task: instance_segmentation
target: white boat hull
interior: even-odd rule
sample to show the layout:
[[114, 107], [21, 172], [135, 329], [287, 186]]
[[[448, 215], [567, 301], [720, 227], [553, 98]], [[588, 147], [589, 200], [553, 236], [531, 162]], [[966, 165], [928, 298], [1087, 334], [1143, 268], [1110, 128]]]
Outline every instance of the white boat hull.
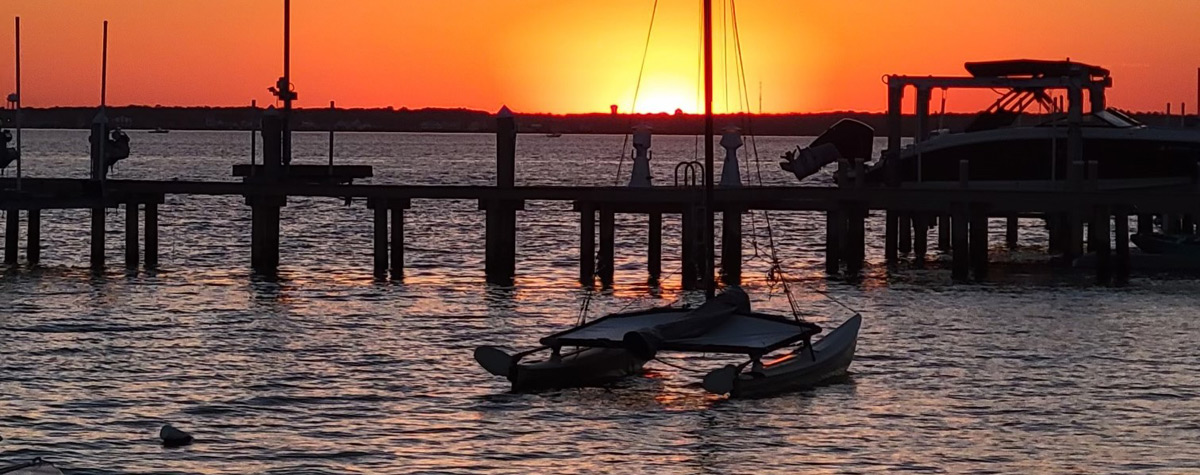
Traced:
[[761, 371], [738, 374], [729, 393], [731, 398], [758, 398], [813, 387], [830, 380], [845, 375], [852, 362], [856, 348], [858, 332], [861, 326], [861, 317], [856, 315], [814, 344], [811, 352], [802, 348], [777, 360], [767, 363]]

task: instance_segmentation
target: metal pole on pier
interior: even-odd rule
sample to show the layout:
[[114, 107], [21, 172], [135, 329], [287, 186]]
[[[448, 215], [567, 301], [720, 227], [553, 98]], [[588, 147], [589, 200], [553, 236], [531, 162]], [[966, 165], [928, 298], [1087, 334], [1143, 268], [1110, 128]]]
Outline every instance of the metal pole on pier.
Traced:
[[20, 30], [20, 17], [15, 17], [15, 45], [16, 49], [15, 62], [16, 85], [15, 88], [15, 122], [16, 134], [15, 138], [16, 144], [17, 158], [16, 162], [17, 168], [17, 174], [16, 185], [19, 192], [22, 188], [22, 140], [21, 136], [22, 130], [21, 99], [21, 61]]
[[714, 132], [712, 104], [713, 100], [713, 57], [712, 24], [712, 0], [704, 0], [704, 64], [705, 86], [705, 177], [704, 230], [705, 262], [703, 282], [707, 299], [715, 296], [714, 265], [715, 254], [714, 237], [713, 193], [714, 189]]
[[251, 164], [250, 175], [254, 177], [255, 171], [257, 141], [256, 136], [257, 132], [257, 128], [255, 125], [259, 119], [257, 112], [256, 100], [252, 100], [251, 106], [250, 137], [251, 137], [250, 152], [250, 166]]
[[334, 133], [335, 123], [334, 118], [335, 110], [335, 102], [331, 100], [330, 103], [330, 119], [329, 140], [328, 161], [329, 173], [332, 177], [334, 166]]
[[279, 89], [283, 98], [282, 131], [283, 140], [282, 147], [282, 163], [286, 165], [290, 164], [292, 157], [292, 152], [290, 119], [293, 97], [291, 89], [290, 72], [290, 0], [284, 0], [284, 70]]

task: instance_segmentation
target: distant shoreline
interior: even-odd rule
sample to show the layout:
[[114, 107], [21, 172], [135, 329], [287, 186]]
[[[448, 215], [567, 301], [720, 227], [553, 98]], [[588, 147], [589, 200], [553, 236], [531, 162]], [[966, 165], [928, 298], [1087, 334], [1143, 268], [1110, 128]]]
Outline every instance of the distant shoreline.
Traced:
[[[495, 119], [492, 113], [465, 109], [296, 109], [293, 113], [293, 128], [298, 131], [329, 131], [396, 132], [494, 133]], [[534, 134], [625, 134], [637, 125], [648, 125], [657, 135], [695, 135], [703, 131], [703, 116], [692, 114], [594, 114], [516, 114], [520, 133]], [[124, 106], [106, 109], [110, 124], [128, 129], [209, 130], [250, 130], [265, 110], [246, 107], [170, 107]], [[714, 120], [717, 134], [732, 125], [758, 136], [817, 136], [843, 117], [859, 120], [873, 127], [878, 135], [886, 135], [886, 113], [839, 112], [745, 115], [717, 115]], [[23, 127], [33, 129], [88, 129], [97, 112], [95, 107], [23, 108]], [[1180, 116], [1168, 117], [1161, 113], [1131, 113], [1138, 120], [1153, 126], [1182, 127]], [[947, 128], [960, 131], [975, 114], [949, 113], [939, 120]], [[903, 134], [910, 135], [915, 129], [915, 120], [910, 114], [902, 118]], [[5, 127], [12, 127], [13, 111], [6, 109], [0, 117]], [[1187, 127], [1197, 127], [1196, 116], [1189, 116], [1186, 121]]]

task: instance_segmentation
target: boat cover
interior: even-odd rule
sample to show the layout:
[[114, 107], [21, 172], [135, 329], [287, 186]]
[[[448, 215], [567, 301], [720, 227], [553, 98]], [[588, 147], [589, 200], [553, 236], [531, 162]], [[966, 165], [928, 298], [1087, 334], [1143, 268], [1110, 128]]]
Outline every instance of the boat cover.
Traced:
[[[744, 311], [736, 311], [707, 331], [698, 335], [666, 340], [657, 345], [659, 350], [725, 353], [763, 354], [789, 345], [820, 332], [820, 326], [806, 322], [800, 322], [781, 316]], [[685, 321], [698, 309], [661, 308], [640, 312], [605, 316], [589, 323], [542, 339], [542, 344], [549, 346], [569, 346], [623, 348], [625, 334]]]

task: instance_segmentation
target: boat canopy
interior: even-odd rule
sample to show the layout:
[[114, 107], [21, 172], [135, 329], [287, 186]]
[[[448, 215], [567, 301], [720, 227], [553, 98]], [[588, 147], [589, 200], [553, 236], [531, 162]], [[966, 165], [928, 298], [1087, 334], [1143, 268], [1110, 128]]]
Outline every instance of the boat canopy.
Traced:
[[[702, 334], [674, 339], [668, 339], [658, 344], [658, 350], [721, 353], [764, 354], [813, 336], [821, 331], [820, 327], [812, 323], [792, 320], [779, 316], [732, 309], [721, 322]], [[705, 307], [701, 307], [693, 310], [664, 308], [629, 314], [620, 314], [603, 317], [583, 325], [542, 339], [542, 345], [554, 347], [568, 346], [624, 348], [626, 334], [686, 321]]]

